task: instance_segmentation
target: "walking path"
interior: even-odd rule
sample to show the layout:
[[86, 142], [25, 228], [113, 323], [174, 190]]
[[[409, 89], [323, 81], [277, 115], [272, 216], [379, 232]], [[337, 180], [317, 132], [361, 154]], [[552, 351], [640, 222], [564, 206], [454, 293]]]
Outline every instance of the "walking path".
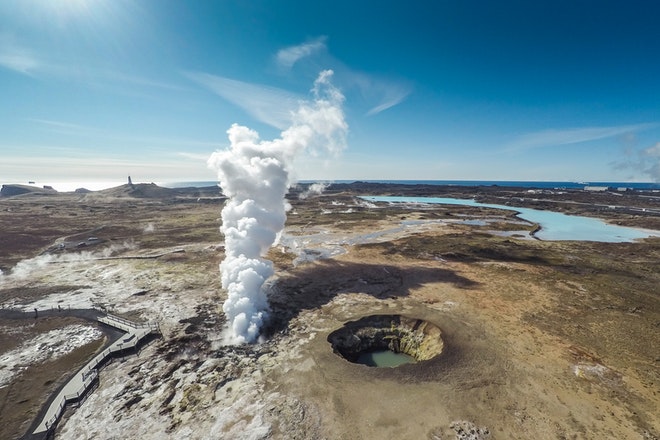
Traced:
[[61, 416], [67, 403], [78, 402], [98, 379], [98, 368], [104, 364], [111, 356], [120, 355], [126, 350], [134, 350], [144, 338], [151, 334], [161, 333], [156, 323], [137, 323], [112, 315], [107, 315], [96, 318], [99, 322], [126, 332], [127, 333], [96, 356], [72, 377], [59, 392], [45, 413], [42, 420], [32, 434], [39, 434], [48, 432], [54, 427]]

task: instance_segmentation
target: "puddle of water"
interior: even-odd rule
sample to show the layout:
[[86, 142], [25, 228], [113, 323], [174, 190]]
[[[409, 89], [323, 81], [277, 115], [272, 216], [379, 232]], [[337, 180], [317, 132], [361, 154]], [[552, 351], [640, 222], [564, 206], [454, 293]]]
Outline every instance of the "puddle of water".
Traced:
[[396, 367], [405, 364], [417, 362], [413, 357], [403, 353], [398, 353], [388, 350], [380, 350], [371, 352], [363, 353], [359, 356], [356, 362], [357, 363], [373, 367]]
[[547, 211], [493, 204], [483, 204], [470, 199], [420, 197], [403, 197], [372, 196], [363, 198], [373, 202], [443, 204], [495, 208], [519, 212], [518, 217], [531, 222], [540, 224], [542, 229], [534, 235], [543, 240], [574, 240], [608, 242], [631, 242], [635, 240], [652, 236], [660, 236], [660, 232], [639, 229], [608, 224], [602, 220], [588, 217], [573, 216], [551, 211]]
[[462, 220], [461, 223], [466, 225], [477, 226], [486, 226], [488, 223], [488, 221], [482, 220]]

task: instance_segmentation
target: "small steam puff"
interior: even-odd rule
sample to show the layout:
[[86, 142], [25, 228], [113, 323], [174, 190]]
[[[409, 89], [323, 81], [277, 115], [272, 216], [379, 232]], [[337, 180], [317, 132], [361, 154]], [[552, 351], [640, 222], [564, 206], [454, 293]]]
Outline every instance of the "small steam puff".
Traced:
[[311, 196], [316, 195], [322, 194], [329, 185], [329, 183], [322, 182], [318, 182], [310, 185], [307, 190], [299, 194], [299, 199], [306, 199]]
[[320, 73], [312, 90], [315, 99], [311, 102], [301, 102], [297, 111], [292, 114], [292, 125], [281, 133], [281, 137], [271, 141], [261, 141], [257, 132], [234, 123], [227, 132], [231, 145], [229, 149], [213, 153], [208, 161], [209, 167], [217, 171], [219, 182], [224, 194], [229, 198], [221, 212], [222, 222], [220, 229], [225, 238], [225, 259], [220, 265], [222, 287], [227, 290], [228, 297], [223, 306], [229, 325], [226, 342], [232, 344], [251, 343], [258, 339], [260, 330], [268, 317], [269, 307], [263, 284], [274, 272], [272, 262], [263, 258], [271, 246], [275, 245], [285, 224], [286, 214], [290, 207], [285, 198], [288, 188], [295, 183], [291, 175], [293, 158], [305, 151], [327, 150], [336, 154], [344, 148], [347, 128], [342, 108], [344, 97], [330, 82], [333, 71], [325, 70]]
[[20, 280], [25, 279], [31, 276], [36, 272], [42, 271], [48, 265], [58, 263], [73, 263], [89, 261], [101, 258], [106, 258], [125, 250], [131, 250], [137, 247], [135, 243], [131, 241], [126, 241], [121, 244], [113, 244], [95, 252], [80, 252], [60, 254], [43, 254], [33, 258], [21, 260], [6, 274], [0, 270], [0, 287], [5, 282], [13, 280]]

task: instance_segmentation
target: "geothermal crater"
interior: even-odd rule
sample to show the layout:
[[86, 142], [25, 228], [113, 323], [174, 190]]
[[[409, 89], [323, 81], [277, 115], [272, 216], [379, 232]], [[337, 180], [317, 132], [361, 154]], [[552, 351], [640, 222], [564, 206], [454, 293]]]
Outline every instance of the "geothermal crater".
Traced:
[[[374, 315], [345, 323], [343, 327], [329, 334], [328, 339], [335, 353], [352, 363], [358, 363], [373, 366], [394, 366], [405, 363], [410, 363], [429, 360], [441, 354], [444, 346], [441, 329], [434, 324], [424, 320], [398, 315]], [[410, 356], [407, 362], [401, 358], [392, 362], [387, 361], [382, 364], [365, 355], [386, 352]]]

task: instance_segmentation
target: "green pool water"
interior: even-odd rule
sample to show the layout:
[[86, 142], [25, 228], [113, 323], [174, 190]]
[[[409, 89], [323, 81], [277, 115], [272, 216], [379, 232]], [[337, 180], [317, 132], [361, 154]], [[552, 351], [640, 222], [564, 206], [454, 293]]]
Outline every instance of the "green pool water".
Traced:
[[366, 353], [362, 353], [359, 357], [356, 362], [357, 363], [373, 367], [396, 367], [405, 364], [416, 362], [414, 358], [404, 353], [398, 353], [388, 350], [382, 350]]

